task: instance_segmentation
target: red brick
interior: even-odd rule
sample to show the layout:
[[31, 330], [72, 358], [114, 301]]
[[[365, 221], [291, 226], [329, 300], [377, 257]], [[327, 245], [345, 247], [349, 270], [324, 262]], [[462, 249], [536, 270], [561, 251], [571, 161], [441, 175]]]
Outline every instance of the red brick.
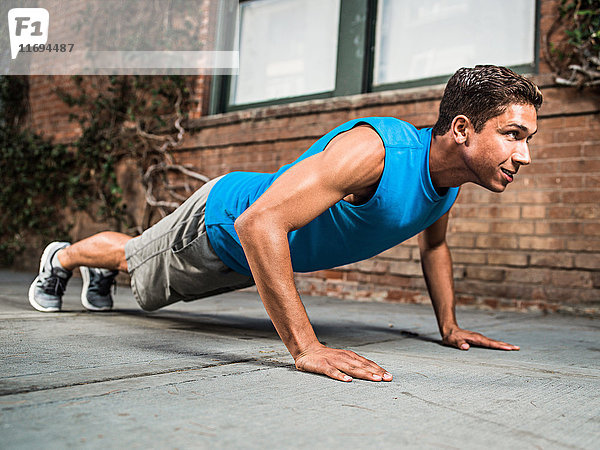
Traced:
[[557, 170], [557, 172], [564, 173], [571, 173], [569, 172], [577, 173], [600, 172], [600, 160], [596, 159], [587, 158], [573, 161], [560, 161], [560, 169]]
[[490, 231], [490, 223], [481, 221], [460, 219], [461, 220], [455, 220], [450, 223], [449, 228], [450, 232], [464, 232], [481, 233], [485, 233]]
[[413, 291], [394, 289], [396, 290], [388, 290], [385, 299], [386, 301], [404, 303], [422, 303], [423, 301], [421, 293]]
[[420, 249], [417, 247], [412, 247], [411, 258], [412, 260], [421, 262], [419, 261], [421, 260], [420, 253]]
[[370, 282], [372, 278], [371, 274], [362, 273], [355, 271], [348, 271], [347, 273], [346, 271], [344, 276], [347, 281], [352, 282], [357, 282], [361, 283]]
[[556, 250], [564, 248], [564, 240], [562, 239], [547, 237], [523, 236], [519, 236], [519, 248], [525, 249], [544, 250]]
[[557, 219], [571, 219], [573, 216], [573, 206], [551, 206], [547, 208], [547, 214], [548, 218]]
[[552, 284], [556, 286], [563, 287], [592, 287], [592, 281], [590, 272], [582, 271], [576, 271], [570, 270], [568, 271], [554, 271], [552, 274]]
[[491, 231], [493, 233], [520, 234], [534, 234], [534, 222], [528, 222], [520, 221], [518, 222], [496, 222], [492, 224]]
[[564, 202], [567, 202], [571, 204], [578, 203], [596, 203], [600, 202], [600, 190], [584, 190], [580, 191], [563, 192], [563, 196]]
[[492, 309], [496, 309], [498, 308], [499, 300], [494, 298], [483, 299], [483, 304], [491, 308]]
[[489, 264], [497, 265], [512, 266], [517, 266], [524, 267], [529, 264], [528, 259], [528, 255], [524, 253], [514, 252], [490, 252], [487, 257]]
[[482, 206], [475, 207], [459, 205], [453, 209], [455, 209], [455, 217], [459, 218], [515, 218], [513, 219], [519, 218], [520, 213], [519, 206]]
[[600, 288], [600, 272], [596, 272], [592, 274], [592, 278], [593, 286], [595, 289]]
[[323, 270], [325, 271], [321, 271], [321, 274], [324, 278], [332, 280], [340, 280], [343, 278], [344, 272], [339, 270]]
[[389, 273], [393, 275], [418, 276], [422, 276], [422, 272], [421, 265], [418, 263], [406, 261], [393, 261], [389, 263]]
[[540, 159], [532, 163], [530, 167], [529, 165], [526, 170], [528, 175], [531, 176], [531, 174], [537, 175], [542, 174], [555, 174], [559, 173], [562, 162], [552, 161]]
[[589, 119], [594, 115], [581, 115], [577, 116], [564, 116], [564, 128], [589, 128]]
[[587, 223], [583, 224], [583, 234], [585, 235], [600, 236], [600, 223]]
[[[462, 187], [456, 204], [463, 204], [467, 205], [471, 203], [491, 203], [493, 199], [498, 198], [498, 194], [482, 189], [478, 186], [469, 184]], [[501, 197], [505, 198], [507, 193], [503, 193]], [[453, 207], [451, 215], [455, 212]]]
[[452, 260], [457, 264], [477, 264], [482, 265], [486, 263], [486, 257], [487, 251], [467, 250], [451, 250]]
[[565, 131], [556, 131], [555, 134], [554, 141], [557, 143], [563, 143], [570, 144], [574, 142], [595, 142], [600, 141], [600, 133], [596, 130], [582, 129], [577, 130]]
[[551, 228], [549, 223], [539, 221], [535, 223], [535, 229], [534, 234], [536, 235], [540, 235], [551, 234], [550, 228]]
[[[561, 192], [552, 190], [551, 191], [529, 190], [520, 192], [515, 192], [515, 202], [524, 203], [542, 204], [545, 203], [555, 203], [561, 200]], [[503, 196], [506, 196], [506, 192]]]
[[554, 117], [552, 118], [544, 118], [540, 119], [538, 125], [540, 129], [545, 131], [553, 129], [560, 129], [564, 128], [565, 117]]
[[582, 146], [581, 152], [581, 156], [586, 157], [593, 157], [597, 158], [600, 157], [600, 144], [586, 144]]
[[562, 302], [568, 304], [573, 304], [573, 299], [577, 299], [577, 303], [598, 302], [597, 292], [594, 292], [594, 289], [589, 289], [561, 287], [555, 286], [557, 287], [547, 287], [545, 290], [548, 300]]
[[396, 259], [403, 260], [407, 260], [411, 258], [411, 253], [412, 249], [405, 245], [399, 245], [385, 251], [379, 255], [380, 257]]
[[456, 292], [459, 294], [478, 295], [500, 297], [506, 297], [508, 286], [505, 282], [500, 283], [496, 282], [489, 282], [471, 279], [466, 279], [462, 280], [457, 280], [455, 284]]
[[600, 254], [596, 253], [592, 253], [588, 254], [579, 254], [575, 255], [575, 267], [583, 269], [600, 269]]
[[466, 277], [466, 270], [465, 268], [460, 266], [461, 265], [453, 265], [453, 277], [454, 281], [462, 279]]
[[516, 237], [508, 236], [486, 235], [476, 237], [476, 246], [479, 248], [486, 248], [509, 249], [514, 249], [518, 248], [518, 241]]
[[510, 269], [506, 268], [505, 271], [505, 279], [507, 283], [515, 282], [518, 283], [546, 283], [550, 281], [551, 276], [549, 271], [545, 269], [527, 268], [518, 268]]
[[582, 177], [584, 182], [583, 185], [587, 188], [600, 188], [600, 176], [594, 175], [585, 175]]
[[550, 176], [544, 175], [538, 175], [533, 178], [533, 185], [537, 188], [561, 188], [565, 189], [570, 188], [581, 188], [583, 184], [582, 176], [576, 175], [566, 175], [559, 173], [555, 175]]
[[498, 268], [486, 266], [469, 266], [465, 268], [466, 274], [466, 278], [471, 278], [488, 281], [503, 281], [505, 277], [505, 270]]
[[412, 247], [417, 247], [418, 245], [418, 238], [417, 236], [413, 236], [413, 237], [408, 239], [401, 244], [407, 246]]
[[589, 239], [570, 239], [566, 240], [566, 245], [568, 250], [578, 251], [595, 252], [600, 252], [600, 240], [588, 238]]
[[[540, 227], [536, 227], [536, 234], [538, 234], [537, 231], [543, 229], [547, 231], [544, 233], [538, 233], [541, 234], [564, 235], [568, 235], [581, 234], [583, 231], [583, 224], [579, 222], [548, 222], [544, 224], [536, 224], [541, 226]], [[540, 225], [545, 225], [543, 227]]]
[[472, 305], [476, 303], [476, 301], [475, 297], [467, 295], [457, 295], [456, 298], [456, 304], [459, 305]]
[[573, 207], [573, 218], [584, 219], [596, 219], [600, 218], [600, 205], [596, 204], [592, 205], [581, 205]]
[[433, 101], [424, 101], [416, 102], [415, 107], [415, 112], [418, 113], [432, 113], [437, 114], [439, 107], [440, 102], [437, 100]]
[[521, 217], [529, 219], [540, 219], [546, 217], [546, 207], [539, 205], [530, 205], [526, 206], [521, 206]]
[[600, 130], [600, 114], [593, 114], [591, 115], [587, 115], [587, 127], [591, 129], [593, 129]]
[[[587, 91], [584, 93], [569, 91], [562, 88], [546, 88], [544, 91], [544, 103], [540, 112], [543, 115], [566, 114], [577, 114], [597, 110], [597, 106], [600, 101], [600, 96], [594, 93]], [[568, 136], [559, 137], [554, 136], [562, 141], [568, 141]]]

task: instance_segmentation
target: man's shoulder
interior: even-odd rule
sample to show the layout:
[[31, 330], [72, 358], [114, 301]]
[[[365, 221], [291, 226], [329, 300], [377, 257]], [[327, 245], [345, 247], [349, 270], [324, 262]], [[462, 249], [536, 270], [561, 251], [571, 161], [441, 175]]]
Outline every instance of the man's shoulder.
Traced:
[[410, 123], [394, 117], [366, 117], [356, 120], [356, 124], [365, 123], [371, 126], [380, 136], [383, 142], [386, 147], [420, 147], [428, 143], [429, 129], [424, 129], [418, 130], [415, 126]]

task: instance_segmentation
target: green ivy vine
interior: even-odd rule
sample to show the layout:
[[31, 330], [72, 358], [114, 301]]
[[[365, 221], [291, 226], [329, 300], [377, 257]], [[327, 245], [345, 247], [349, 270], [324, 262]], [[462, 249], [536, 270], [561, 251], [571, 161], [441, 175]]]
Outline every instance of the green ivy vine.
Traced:
[[67, 150], [65, 146], [51, 144], [49, 140], [24, 128], [28, 111], [28, 78], [19, 76], [2, 76], [0, 80], [0, 148], [0, 173], [3, 179], [0, 188], [0, 264], [5, 266], [13, 263], [15, 259], [31, 241], [42, 241], [50, 239], [67, 239], [70, 225], [61, 218], [61, 208], [66, 208], [69, 198], [81, 196], [80, 189], [71, 176], [76, 170], [77, 165], [75, 155]]
[[546, 59], [556, 75], [557, 83], [570, 86], [585, 87], [600, 86], [600, 2], [596, 0], [560, 0], [557, 17], [545, 36], [546, 50]]
[[[27, 246], [58, 239], [67, 239], [72, 224], [65, 221], [64, 209], [85, 211], [98, 221], [108, 223], [113, 230], [136, 234], [176, 207], [207, 178], [190, 165], [178, 164], [175, 153], [185, 134], [183, 125], [192, 102], [191, 97], [193, 77], [171, 76], [109, 76], [73, 77], [74, 90], [57, 89], [56, 93], [71, 109], [70, 120], [77, 122], [80, 130], [79, 137], [69, 145], [57, 145], [26, 128], [28, 106], [27, 77], [0, 76], [0, 106], [3, 119], [0, 123], [0, 171], [4, 179], [0, 187], [0, 207], [4, 213], [0, 219], [0, 264], [10, 265]], [[135, 165], [146, 200], [145, 210], [142, 219], [128, 212], [115, 168], [125, 160]]]

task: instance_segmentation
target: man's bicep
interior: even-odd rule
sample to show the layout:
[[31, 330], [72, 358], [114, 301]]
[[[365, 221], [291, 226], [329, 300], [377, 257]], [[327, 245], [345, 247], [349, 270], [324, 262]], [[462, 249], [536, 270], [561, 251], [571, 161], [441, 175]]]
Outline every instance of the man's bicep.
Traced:
[[[383, 169], [384, 152], [382, 143], [375, 131], [353, 129], [333, 139], [324, 150], [297, 163], [280, 176], [247, 211], [247, 215], [253, 215], [274, 223], [282, 224], [289, 231], [302, 227], [333, 205], [355, 190], [360, 189], [361, 184], [366, 184], [378, 179]], [[370, 133], [375, 133], [376, 138]]]

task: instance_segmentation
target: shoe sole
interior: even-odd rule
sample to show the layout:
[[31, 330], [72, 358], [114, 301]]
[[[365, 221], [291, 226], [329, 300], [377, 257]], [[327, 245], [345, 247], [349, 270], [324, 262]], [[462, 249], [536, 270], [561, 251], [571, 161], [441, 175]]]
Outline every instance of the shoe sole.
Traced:
[[112, 309], [112, 306], [102, 307], [98, 307], [92, 304], [88, 301], [86, 296], [87, 290], [89, 286], [90, 281], [89, 268], [85, 266], [80, 266], [80, 270], [83, 282], [83, 285], [81, 295], [81, 302], [85, 309], [92, 311], [107, 311]]
[[40, 260], [40, 265], [39, 269], [38, 274], [32, 283], [29, 289], [28, 296], [30, 304], [37, 310], [43, 312], [56, 312], [60, 311], [61, 307], [44, 307], [36, 302], [34, 297], [35, 285], [39, 278], [39, 273], [41, 273], [45, 262], [52, 252], [52, 253], [56, 252], [55, 248], [58, 247], [59, 243], [56, 245], [49, 244], [45, 249]]

